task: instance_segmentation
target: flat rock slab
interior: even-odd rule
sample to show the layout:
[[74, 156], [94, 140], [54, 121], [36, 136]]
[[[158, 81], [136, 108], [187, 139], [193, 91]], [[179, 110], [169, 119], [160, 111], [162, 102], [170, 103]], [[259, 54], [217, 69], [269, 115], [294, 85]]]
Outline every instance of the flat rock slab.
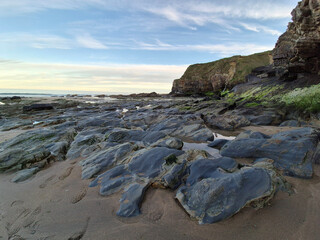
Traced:
[[224, 172], [220, 169], [216, 169], [216, 173], [212, 173], [206, 178], [204, 173], [202, 175], [204, 179], [197, 181], [190, 181], [189, 179], [190, 186], [184, 186], [178, 189], [176, 197], [190, 216], [198, 220], [200, 224], [213, 223], [223, 220], [232, 216], [245, 206], [251, 202], [271, 195], [274, 190], [271, 178], [267, 170], [260, 168], [253, 168], [243, 168], [238, 171], [231, 173]]
[[50, 104], [31, 104], [33, 105], [25, 106], [23, 108], [23, 112], [38, 111], [48, 110], [52, 110], [55, 108]]
[[314, 152], [316, 151], [316, 147], [319, 140], [318, 138], [318, 134], [313, 128], [303, 128], [279, 133], [267, 138], [260, 133], [242, 134], [234, 140], [224, 145], [220, 152], [222, 156], [237, 158], [268, 158], [274, 160], [274, 165], [281, 170], [287, 175], [303, 178], [311, 178], [313, 174], [313, 169], [312, 165]]
[[117, 210], [117, 215], [123, 217], [132, 217], [136, 216], [140, 214], [140, 204], [143, 199], [144, 194], [148, 186], [148, 182], [143, 182], [145, 183], [134, 183], [130, 185], [125, 189], [123, 194], [120, 200], [120, 207], [118, 211]]
[[36, 130], [25, 132], [10, 140], [0, 144], [0, 171], [20, 166], [20, 170], [22, 168], [28, 167], [28, 165], [41, 161], [49, 157], [56, 160], [64, 160], [67, 149], [73, 139], [75, 133], [73, 129], [65, 130], [66, 129], [59, 130], [52, 128], [43, 128]]
[[[99, 175], [90, 185], [90, 187], [94, 187], [100, 185], [100, 194], [106, 196], [107, 196], [124, 189], [124, 193], [122, 198], [120, 201], [121, 205], [117, 215], [130, 217], [138, 215], [140, 213], [139, 204], [149, 183], [151, 184], [159, 175], [169, 171], [164, 167], [166, 163], [165, 159], [169, 156], [178, 156], [183, 155], [184, 151], [162, 147], [158, 147], [154, 148], [141, 150], [135, 153], [135, 155], [128, 164], [121, 164], [114, 167], [104, 173]], [[172, 164], [172, 168], [177, 165]], [[127, 145], [126, 143], [121, 146]]]
[[26, 169], [19, 171], [18, 171], [12, 179], [11, 181], [16, 183], [24, 181], [28, 179], [33, 176], [33, 175], [39, 171], [39, 168], [35, 167], [37, 168]]

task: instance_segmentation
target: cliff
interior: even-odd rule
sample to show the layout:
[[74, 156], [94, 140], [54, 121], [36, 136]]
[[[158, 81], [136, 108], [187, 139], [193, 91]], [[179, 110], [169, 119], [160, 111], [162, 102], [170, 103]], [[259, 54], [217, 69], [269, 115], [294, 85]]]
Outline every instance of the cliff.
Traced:
[[237, 84], [245, 82], [245, 78], [254, 68], [271, 64], [272, 60], [271, 51], [266, 51], [268, 52], [259, 53], [247, 56], [235, 56], [208, 63], [192, 65], [188, 67], [186, 71], [180, 79], [174, 80], [171, 94], [195, 94], [222, 90], [227, 87], [228, 88], [235, 86]]
[[236, 56], [208, 63], [191, 65], [180, 79], [174, 81], [171, 93], [175, 94], [179, 93], [186, 94], [203, 93], [222, 90], [226, 88], [231, 88], [240, 83], [246, 82], [246, 77], [254, 68], [271, 64], [273, 63], [272, 67], [278, 78], [285, 80], [293, 80], [298, 79], [305, 81], [304, 76], [312, 76], [319, 79], [320, 73], [320, 0], [302, 0], [292, 12], [292, 22], [289, 23], [286, 32], [280, 36], [272, 52], [265, 52], [244, 57], [242, 56]]
[[292, 21], [288, 25], [287, 31], [279, 38], [274, 50], [273, 49], [274, 68], [289, 70], [287, 71], [292, 74], [299, 73], [314, 73], [319, 74], [320, 68], [320, 0], [304, 0], [299, 2], [297, 7], [292, 12]]

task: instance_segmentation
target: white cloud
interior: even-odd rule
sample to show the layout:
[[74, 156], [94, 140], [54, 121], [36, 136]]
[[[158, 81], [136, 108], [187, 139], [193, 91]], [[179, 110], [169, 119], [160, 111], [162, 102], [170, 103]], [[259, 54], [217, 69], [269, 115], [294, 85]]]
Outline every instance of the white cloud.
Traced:
[[7, 60], [0, 60], [0, 85], [2, 89], [15, 89], [19, 86], [23, 85], [25, 89], [38, 90], [61, 90], [59, 91], [67, 90], [76, 92], [79, 91], [90, 91], [112, 93], [116, 92], [121, 93], [145, 92], [158, 91], [156, 92], [166, 93], [170, 92], [173, 80], [180, 77], [188, 66], [168, 65], [117, 65], [113, 64], [95, 65], [56, 64], [34, 63], [18, 62]]
[[108, 49], [108, 47], [101, 42], [96, 39], [95, 39], [91, 36], [88, 34], [84, 34], [86, 35], [77, 36], [76, 39], [79, 45], [86, 48], [93, 49]]
[[241, 23], [239, 24], [247, 30], [255, 32], [260, 32], [262, 31], [269, 34], [276, 36], [280, 36], [282, 33], [280, 31], [273, 29], [270, 28], [265, 26], [260, 25], [256, 25], [244, 23]]
[[[167, 6], [166, 16], [176, 22], [176, 11], [186, 14], [188, 13], [190, 17], [194, 16], [193, 21], [197, 21], [197, 13], [216, 14], [220, 14], [229, 17], [239, 17], [259, 19], [276, 19], [289, 17], [292, 9], [297, 4], [298, 0], [284, 0], [280, 1], [276, 0], [271, 0], [267, 1], [263, 0], [248, 0], [244, 1], [240, 0], [224, 0], [223, 2], [219, 0], [200, 0], [196, 1], [192, 0], [154, 0], [152, 1], [146, 0], [71, 0], [0, 0], [0, 11], [2, 14], [29, 13], [46, 10], [47, 9], [58, 9], [75, 10], [87, 8], [89, 7], [109, 9], [122, 9], [139, 10], [154, 8], [163, 11]], [[201, 25], [201, 20], [197, 23]]]
[[55, 35], [48, 35], [25, 33], [2, 33], [0, 36], [0, 43], [2, 42], [6, 44], [15, 44], [21, 46], [27, 46], [32, 48], [45, 49], [72, 49], [76, 48], [99, 49], [108, 49], [108, 47], [104, 44], [90, 35], [85, 33], [86, 34], [76, 35], [75, 37], [71, 36], [68, 38]]
[[45, 49], [43, 48], [65, 49], [69, 49], [73, 48], [73, 42], [69, 39], [62, 37], [54, 35], [41, 35], [26, 33], [4, 33], [0, 34], [0, 42], [2, 42], [8, 44], [15, 44], [19, 45], [21, 44], [34, 48]]
[[274, 48], [274, 45], [262, 45], [246, 43], [244, 44], [239, 43], [217, 44], [206, 44], [184, 45], [174, 45], [161, 42], [158, 40], [156, 40], [155, 43], [137, 42], [135, 43], [138, 44], [131, 49], [142, 50], [165, 51], [198, 51], [209, 52], [213, 54], [217, 54], [226, 56], [237, 55], [246, 55], [259, 52], [270, 50]]

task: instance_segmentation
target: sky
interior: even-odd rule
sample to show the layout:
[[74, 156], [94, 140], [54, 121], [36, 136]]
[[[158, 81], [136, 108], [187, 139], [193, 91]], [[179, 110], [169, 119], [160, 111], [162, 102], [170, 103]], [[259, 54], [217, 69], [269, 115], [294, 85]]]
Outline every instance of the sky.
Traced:
[[173, 79], [179, 79], [189, 64], [208, 62], [235, 55], [246, 55], [273, 49], [278, 37], [284, 32], [291, 17], [290, 13], [297, 4], [297, 0], [153, 0], [0, 0], [0, 91], [46, 92], [71, 92], [75, 93], [90, 92], [117, 93], [129, 93], [152, 92], [166, 93], [170, 92]]

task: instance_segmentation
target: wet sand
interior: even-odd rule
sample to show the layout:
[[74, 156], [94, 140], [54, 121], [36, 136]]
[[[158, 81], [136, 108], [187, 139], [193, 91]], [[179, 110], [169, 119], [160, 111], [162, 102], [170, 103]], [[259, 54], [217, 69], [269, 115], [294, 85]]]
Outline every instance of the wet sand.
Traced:
[[249, 207], [242, 210], [231, 218], [216, 224], [206, 225], [200, 225], [189, 217], [174, 199], [174, 193], [168, 190], [154, 189], [150, 188], [147, 192], [141, 208], [142, 214], [138, 217], [127, 219], [117, 217], [115, 213], [119, 206], [119, 193], [109, 197], [100, 196], [97, 188], [88, 188], [90, 180], [81, 180], [81, 167], [77, 164], [80, 160], [72, 161], [57, 162], [46, 169], [39, 172], [32, 178], [27, 181], [18, 184], [9, 182], [13, 174], [0, 174], [0, 239], [64, 239], [85, 239], [130, 240], [134, 239], [171, 240], [200, 240], [213, 239], [217, 240], [240, 239], [306, 239], [311, 240], [319, 239], [320, 233], [319, 223], [320, 219], [320, 167], [315, 165], [315, 176], [311, 181], [287, 177], [288, 181], [293, 184], [295, 194], [290, 196], [285, 193], [278, 193], [269, 206], [258, 210]]

